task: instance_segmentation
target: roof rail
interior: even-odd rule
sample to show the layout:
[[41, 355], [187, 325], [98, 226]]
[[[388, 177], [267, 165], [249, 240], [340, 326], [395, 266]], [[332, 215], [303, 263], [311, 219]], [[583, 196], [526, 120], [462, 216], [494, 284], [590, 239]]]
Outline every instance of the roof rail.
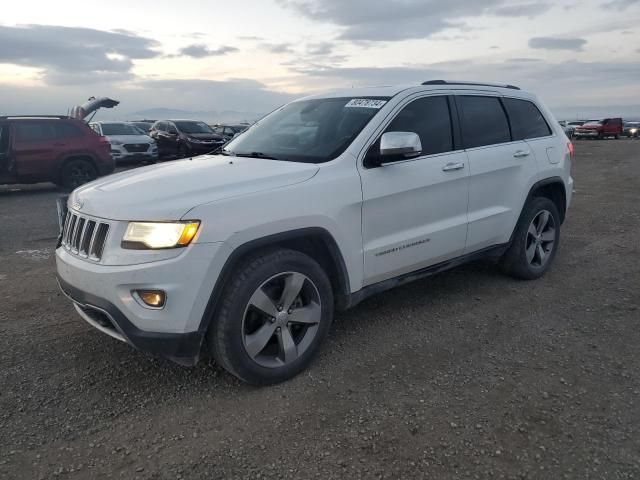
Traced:
[[483, 86], [505, 88], [517, 90], [520, 90], [520, 88], [516, 86], [508, 84], [481, 83], [479, 82], [453, 81], [437, 80], [431, 80], [423, 82], [422, 85], [455, 85], [478, 86]]
[[43, 118], [41, 119], [52, 118], [62, 119], [71, 118], [67, 115], [52, 115], [43, 114], [39, 115], [12, 115], [0, 116], [0, 119], [14, 119], [29, 118], [34, 119]]

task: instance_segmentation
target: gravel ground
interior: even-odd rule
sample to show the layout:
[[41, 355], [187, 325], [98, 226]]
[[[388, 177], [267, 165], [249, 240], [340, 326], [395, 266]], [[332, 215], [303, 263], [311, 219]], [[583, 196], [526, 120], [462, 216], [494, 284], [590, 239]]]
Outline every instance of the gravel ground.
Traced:
[[57, 231], [54, 200], [59, 192], [45, 184], [23, 189], [0, 186], [0, 479], [74, 478], [183, 479], [246, 478], [453, 478], [628, 479], [640, 477], [640, 296], [640, 140], [579, 141], [574, 171], [577, 189], [554, 268], [541, 281], [521, 282], [502, 276], [488, 263], [476, 263], [382, 294], [339, 316], [320, 355], [309, 370], [293, 380], [268, 389], [243, 385], [218, 367], [204, 363], [191, 370], [142, 354], [96, 331], [81, 320], [55, 285], [53, 247]]

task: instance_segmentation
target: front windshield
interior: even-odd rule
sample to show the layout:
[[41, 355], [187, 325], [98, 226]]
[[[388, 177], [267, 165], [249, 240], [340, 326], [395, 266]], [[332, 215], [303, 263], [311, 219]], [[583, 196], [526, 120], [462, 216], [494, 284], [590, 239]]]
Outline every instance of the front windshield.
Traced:
[[320, 163], [334, 159], [345, 150], [385, 103], [390, 98], [369, 97], [365, 98], [325, 98], [294, 102], [280, 108], [257, 123], [232, 141], [224, 148], [223, 153], [242, 156], [250, 156], [297, 162]]
[[102, 123], [102, 131], [103, 135], [109, 136], [126, 135], [144, 135], [144, 133], [138, 128], [133, 125], [122, 123]]
[[207, 124], [203, 122], [189, 121], [176, 121], [175, 124], [178, 129], [179, 130], [184, 133], [190, 134], [209, 133], [213, 133], [213, 130]]

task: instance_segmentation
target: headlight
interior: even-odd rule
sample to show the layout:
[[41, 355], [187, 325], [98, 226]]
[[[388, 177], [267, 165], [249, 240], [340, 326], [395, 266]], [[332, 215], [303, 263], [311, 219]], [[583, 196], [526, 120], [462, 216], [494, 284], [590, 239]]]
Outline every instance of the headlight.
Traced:
[[633, 134], [634, 134], [639, 130], [636, 128], [632, 128], [631, 130], [630, 128], [630, 133]]
[[124, 143], [125, 142], [115, 140], [111, 140], [109, 141], [111, 145], [123, 145]]
[[160, 249], [180, 247], [185, 247], [190, 243], [197, 233], [200, 223], [199, 221], [189, 221], [187, 222], [164, 223], [144, 222], [130, 222], [124, 235], [122, 242], [122, 248], [131, 249]]

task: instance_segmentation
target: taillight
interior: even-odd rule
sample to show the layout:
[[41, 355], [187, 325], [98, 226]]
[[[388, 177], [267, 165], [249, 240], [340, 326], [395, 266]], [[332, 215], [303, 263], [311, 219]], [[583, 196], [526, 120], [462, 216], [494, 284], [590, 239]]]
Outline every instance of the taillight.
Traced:
[[99, 143], [102, 144], [110, 145], [110, 143], [106, 136], [100, 136], [99, 139]]
[[567, 145], [570, 156], [571, 159], [573, 160], [575, 153], [575, 148], [572, 142], [568, 142]]

